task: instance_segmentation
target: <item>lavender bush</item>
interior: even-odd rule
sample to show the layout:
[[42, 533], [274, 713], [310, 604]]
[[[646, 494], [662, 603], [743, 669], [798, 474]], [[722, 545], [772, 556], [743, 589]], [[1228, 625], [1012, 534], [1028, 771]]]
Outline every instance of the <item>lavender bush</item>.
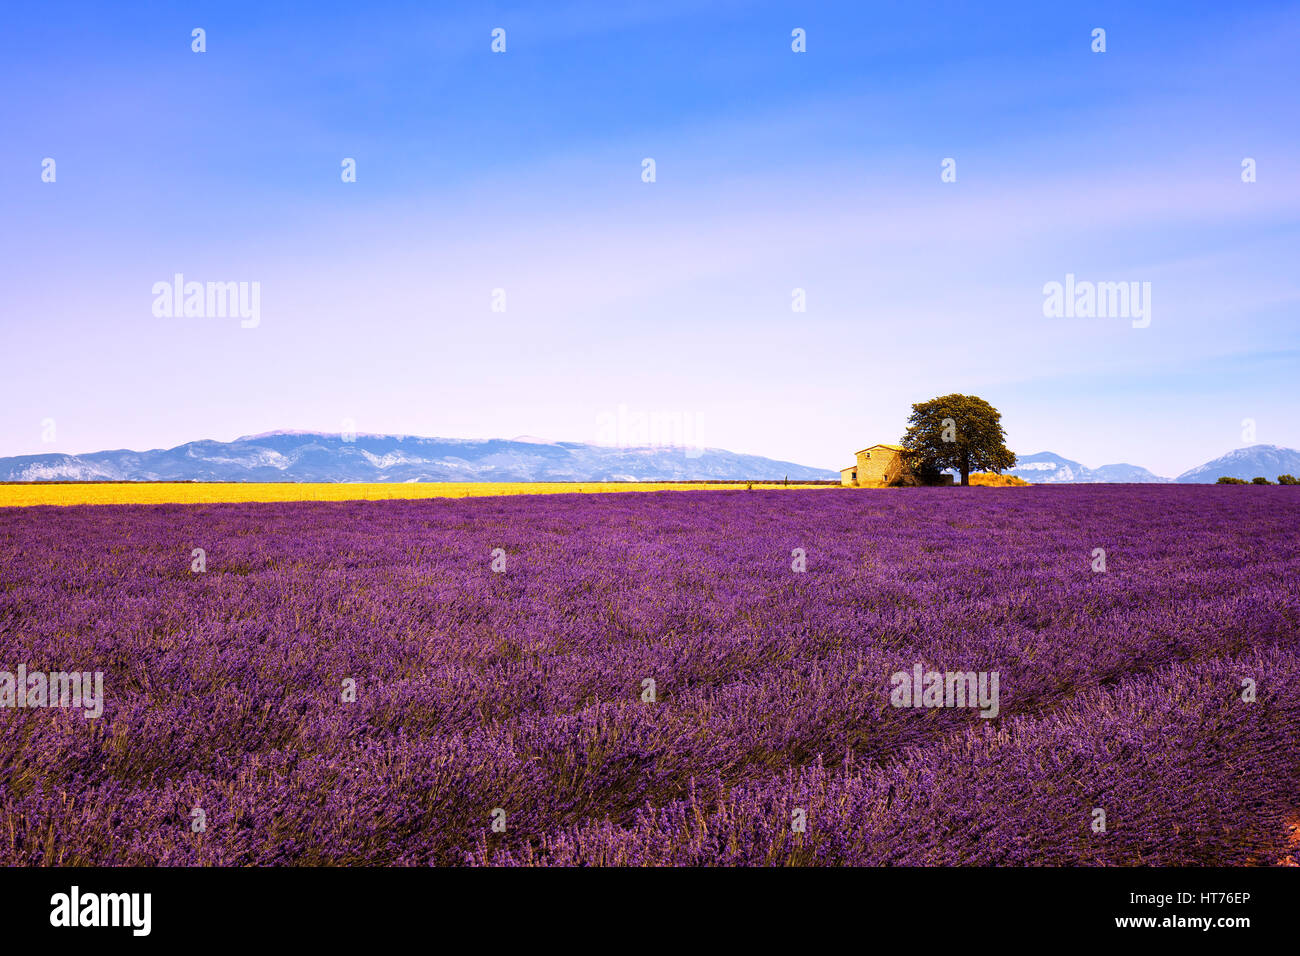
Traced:
[[[62, 708], [0, 708], [0, 864], [1273, 864], [1286, 860], [1300, 817], [1300, 496], [1288, 487], [1082, 486], [1050, 488], [692, 492], [339, 503], [33, 508], [0, 510], [0, 671], [103, 671], [103, 716]], [[890, 675], [915, 667], [1000, 674], [1000, 710], [991, 720], [972, 708], [897, 708], [890, 703]], [[192, 550], [204, 549], [206, 570], [192, 571]], [[806, 553], [806, 571], [792, 571], [793, 550]]]

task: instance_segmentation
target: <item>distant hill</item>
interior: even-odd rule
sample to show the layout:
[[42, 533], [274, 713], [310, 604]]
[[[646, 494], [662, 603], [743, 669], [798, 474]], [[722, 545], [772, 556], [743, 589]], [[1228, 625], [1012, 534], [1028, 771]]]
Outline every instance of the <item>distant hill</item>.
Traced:
[[0, 458], [0, 481], [93, 481], [97, 480], [383, 482], [445, 481], [569, 481], [770, 479], [813, 480], [838, 478], [837, 472], [718, 449], [687, 449], [668, 447], [622, 448], [570, 442], [547, 442], [536, 438], [472, 440], [358, 434], [354, 441], [344, 441], [341, 435], [307, 432], [276, 432], [223, 442], [206, 440], [150, 451], [114, 450], [75, 455], [49, 454]]
[[1092, 469], [1049, 451], [1019, 456], [1016, 467], [1006, 472], [1034, 483], [1214, 483], [1221, 475], [1248, 480], [1259, 475], [1275, 482], [1279, 474], [1291, 474], [1300, 477], [1300, 451], [1262, 444], [1239, 449], [1190, 470], [1174, 479], [1158, 476], [1143, 467], [1127, 464], [1111, 464]]
[[1180, 483], [1212, 483], [1222, 476], [1232, 477], [1248, 480], [1259, 475], [1275, 482], [1279, 474], [1289, 474], [1300, 477], [1300, 451], [1267, 444], [1259, 444], [1238, 449], [1179, 475], [1175, 480]]
[[[713, 448], [691, 450], [669, 447], [625, 448], [530, 438], [472, 440], [360, 434], [350, 443], [337, 434], [280, 431], [223, 442], [206, 440], [149, 451], [111, 450], [78, 455], [48, 454], [0, 458], [0, 481], [305, 481], [330, 482], [758, 480], [822, 480], [838, 478], [838, 472]], [[1261, 474], [1273, 482], [1283, 472], [1300, 476], [1300, 451], [1272, 445], [1255, 445], [1233, 451], [1170, 480], [1139, 466], [1121, 463], [1092, 468], [1049, 451], [1019, 456], [1016, 467], [1005, 472], [1033, 483], [1213, 483], [1222, 475], [1248, 480]]]
[[1112, 464], [1093, 469], [1051, 452], [1040, 452], [1034, 454], [1018, 456], [1017, 466], [1005, 472], [1035, 483], [1164, 483], [1172, 480], [1157, 475], [1142, 467], [1129, 464]]

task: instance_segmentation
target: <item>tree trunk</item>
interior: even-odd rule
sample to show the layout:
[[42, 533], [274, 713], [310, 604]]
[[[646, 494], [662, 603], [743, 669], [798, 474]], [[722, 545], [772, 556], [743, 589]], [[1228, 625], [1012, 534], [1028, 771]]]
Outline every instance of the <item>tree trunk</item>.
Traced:
[[961, 475], [961, 486], [969, 486], [969, 475], [970, 471], [969, 458], [969, 451], [963, 451], [961, 467], [960, 471]]

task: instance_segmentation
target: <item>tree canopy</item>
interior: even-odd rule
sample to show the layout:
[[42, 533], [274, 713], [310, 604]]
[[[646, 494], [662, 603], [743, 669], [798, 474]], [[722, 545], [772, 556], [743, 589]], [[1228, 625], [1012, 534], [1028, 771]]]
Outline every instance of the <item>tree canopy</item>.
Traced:
[[1005, 433], [1000, 422], [1001, 414], [986, 401], [976, 396], [953, 393], [913, 405], [906, 432], [902, 439], [910, 467], [922, 477], [933, 476], [945, 470], [954, 469], [960, 473], [962, 485], [968, 485], [971, 471], [1000, 472], [1015, 465], [1017, 457], [1005, 446]]

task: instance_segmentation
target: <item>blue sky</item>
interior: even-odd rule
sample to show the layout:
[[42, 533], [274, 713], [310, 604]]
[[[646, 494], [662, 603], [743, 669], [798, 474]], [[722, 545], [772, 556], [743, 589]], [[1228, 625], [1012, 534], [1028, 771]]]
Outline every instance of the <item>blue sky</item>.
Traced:
[[[422, 434], [598, 440], [601, 420], [620, 407], [687, 422], [689, 441], [833, 468], [848, 464], [857, 447], [898, 438], [911, 403], [956, 390], [982, 395], [1001, 409], [1014, 451], [1054, 450], [1092, 466], [1125, 460], [1171, 476], [1240, 445], [1249, 418], [1257, 441], [1299, 447], [1300, 271], [1300, 7], [1295, 4], [710, 4], [657, 2], [620, 4], [133, 4], [122, 9], [55, 3], [9, 11], [0, 41], [0, 178], [3, 375], [0, 379], [0, 455], [154, 447], [286, 428]], [[1151, 282], [1151, 322], [1043, 316], [1043, 286], [1070, 273], [1083, 280]], [[260, 282], [261, 322], [154, 316], [152, 286], [178, 273], [191, 280]], [[790, 51], [793, 28], [807, 30], [807, 53]], [[191, 52], [192, 28], [207, 30], [207, 52]], [[940, 162], [956, 159], [957, 182], [940, 182]], [[340, 181], [343, 158], [356, 158], [357, 182]], [[1258, 181], [1241, 182], [1242, 158], [1256, 160]], [[494, 27], [506, 29], [506, 53], [490, 52]], [[1091, 52], [1093, 28], [1106, 29], [1106, 53]], [[40, 181], [44, 157], [56, 159], [56, 182]], [[807, 312], [791, 311], [792, 289], [805, 289]], [[643, 158], [656, 160], [656, 182], [641, 181]], [[506, 312], [491, 311], [493, 289], [506, 290]]]

